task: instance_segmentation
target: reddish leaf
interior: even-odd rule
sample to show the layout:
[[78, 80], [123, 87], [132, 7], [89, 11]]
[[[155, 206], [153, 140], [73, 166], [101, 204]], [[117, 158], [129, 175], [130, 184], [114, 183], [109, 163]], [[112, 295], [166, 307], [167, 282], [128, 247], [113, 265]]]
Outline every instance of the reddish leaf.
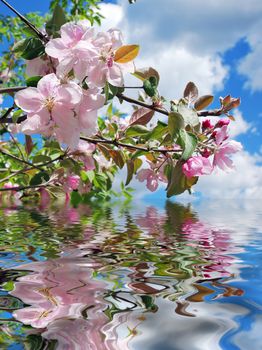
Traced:
[[132, 115], [129, 122], [129, 125], [146, 125], [152, 118], [155, 112], [146, 108], [142, 107], [142, 108], [137, 109]]
[[32, 139], [30, 135], [25, 135], [25, 148], [27, 155], [30, 155], [34, 147], [34, 145]]
[[125, 161], [124, 156], [122, 152], [117, 150], [110, 150], [109, 153], [113, 160], [116, 165], [121, 169], [124, 167]]
[[189, 82], [186, 86], [185, 90], [184, 91], [184, 98], [188, 100], [189, 103], [191, 103], [195, 101], [198, 97], [198, 89], [196, 85], [192, 82]]

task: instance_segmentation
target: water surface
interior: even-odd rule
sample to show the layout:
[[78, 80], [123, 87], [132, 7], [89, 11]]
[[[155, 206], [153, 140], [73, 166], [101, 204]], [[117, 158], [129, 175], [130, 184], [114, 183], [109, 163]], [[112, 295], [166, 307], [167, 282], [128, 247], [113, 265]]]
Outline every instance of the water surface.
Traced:
[[0, 349], [119, 350], [171, 350], [262, 349], [261, 274], [262, 267], [261, 254], [262, 210], [252, 201], [244, 203], [220, 202], [202, 202], [192, 205], [167, 202], [158, 207], [141, 203], [96, 205], [72, 208], [67, 205], [48, 207], [25, 207], [2, 208], [0, 212], [0, 241], [1, 245], [0, 262]]

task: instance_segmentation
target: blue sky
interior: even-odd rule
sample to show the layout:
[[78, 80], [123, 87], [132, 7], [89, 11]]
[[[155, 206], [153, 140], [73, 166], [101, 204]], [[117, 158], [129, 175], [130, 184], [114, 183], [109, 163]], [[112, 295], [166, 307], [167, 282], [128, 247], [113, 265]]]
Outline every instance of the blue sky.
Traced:
[[[162, 0], [159, 7], [159, 0], [137, 0], [137, 4], [129, 5], [127, 0], [112, 0], [103, 2], [102, 11], [106, 18], [104, 22], [104, 28], [111, 26], [120, 28], [128, 42], [141, 44], [141, 53], [137, 63], [137, 67], [152, 66], [160, 71], [161, 77], [160, 89], [164, 96], [171, 98], [177, 98], [181, 96], [183, 88], [187, 81], [192, 80], [198, 85], [201, 93], [214, 93], [217, 107], [219, 96], [224, 96], [230, 93], [235, 97], [241, 97], [241, 107], [234, 113], [237, 121], [232, 127], [232, 136], [243, 143], [244, 149], [241, 155], [237, 155], [235, 160], [237, 171], [233, 174], [218, 174], [202, 180], [197, 189], [207, 195], [221, 195], [230, 194], [234, 197], [243, 196], [260, 197], [262, 193], [262, 144], [261, 140], [262, 120], [262, 67], [261, 63], [262, 47], [261, 33], [262, 29], [262, 0], [224, 0], [207, 2], [203, 0]], [[21, 0], [10, 0], [10, 3], [22, 12], [35, 11], [45, 12], [48, 8], [49, 1]], [[5, 14], [11, 13], [0, 3], [0, 13]]]

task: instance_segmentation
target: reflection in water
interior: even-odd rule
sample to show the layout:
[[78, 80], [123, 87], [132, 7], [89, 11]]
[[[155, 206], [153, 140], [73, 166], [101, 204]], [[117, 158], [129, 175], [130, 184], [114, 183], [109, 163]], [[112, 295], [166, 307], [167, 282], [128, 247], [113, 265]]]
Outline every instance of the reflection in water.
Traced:
[[[0, 337], [0, 348], [13, 344], [14, 348], [86, 350], [105, 349], [167, 350], [190, 349], [241, 349], [238, 331], [243, 331], [243, 322], [252, 312], [252, 317], [260, 312], [257, 300], [252, 302], [245, 299], [244, 286], [240, 276], [240, 256], [245, 253], [242, 242], [236, 243], [231, 237], [237, 234], [234, 230], [216, 226], [200, 220], [195, 212], [188, 206], [167, 202], [164, 212], [151, 206], [136, 210], [112, 206], [92, 208], [85, 206], [76, 209], [68, 207], [33, 210], [29, 208], [3, 210], [1, 217], [1, 244], [3, 252], [0, 256], [0, 276], [3, 289], [0, 293], [0, 322], [2, 333]], [[234, 339], [238, 346], [230, 344]]]

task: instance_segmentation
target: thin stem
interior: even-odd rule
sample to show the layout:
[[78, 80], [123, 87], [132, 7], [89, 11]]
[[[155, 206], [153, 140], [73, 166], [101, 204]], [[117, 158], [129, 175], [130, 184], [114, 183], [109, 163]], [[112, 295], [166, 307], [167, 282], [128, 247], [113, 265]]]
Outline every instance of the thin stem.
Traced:
[[[0, 94], [9, 93], [17, 92], [27, 88], [26, 86], [17, 86], [15, 87], [11, 87], [1, 88], [0, 90]], [[0, 0], [0, 1], [4, 1], [2, 0]]]
[[142, 86], [122, 86], [122, 88], [129, 89], [141, 89], [144, 87]]
[[122, 94], [119, 93], [115, 95], [118, 97], [118, 98], [130, 103], [138, 105], [149, 109], [160, 113], [168, 116], [169, 114], [168, 112], [160, 108], [153, 105], [150, 105], [141, 101], [131, 98]]
[[[146, 103], [132, 98], [119, 93], [115, 95], [119, 98], [129, 103], [141, 106], [167, 116], [169, 115], [169, 112], [152, 104], [152, 105]], [[216, 109], [210, 111], [208, 110], [198, 111], [197, 114], [199, 117], [214, 116], [220, 116], [224, 113], [222, 109]], [[24, 89], [27, 87], [12, 87], [8, 88], [4, 88], [0, 89], [0, 94], [7, 93], [16, 92]]]
[[14, 108], [14, 106], [13, 106], [9, 108], [8, 109], [3, 115], [3, 116], [0, 117], [0, 122], [2, 122], [2, 120], [5, 120], [13, 110]]
[[[152, 104], [153, 105], [150, 105], [146, 103], [129, 97], [119, 93], [115, 95], [118, 97], [118, 98], [130, 103], [138, 105], [157, 112], [164, 115], [168, 116], [169, 114], [169, 112]], [[219, 116], [223, 114], [223, 111], [220, 109], [216, 109], [212, 111], [205, 110], [196, 112], [199, 117], [214, 116]]]
[[27, 115], [23, 115], [21, 116], [14, 122], [15, 121], [11, 118], [6, 118], [0, 119], [1, 123], [10, 124], [19, 124], [27, 119]]
[[[27, 167], [16, 171], [4, 178], [0, 180], [0, 184], [3, 183], [13, 177], [21, 173], [23, 173], [31, 170], [35, 168], [33, 167]], [[50, 165], [52, 163], [56, 162], [56, 161], [64, 159], [64, 158], [66, 155], [67, 154], [63, 154], [56, 158], [47, 162], [40, 164], [39, 165], [40, 168]], [[7, 170], [9, 169], [5, 169], [5, 171]]]
[[170, 149], [152, 148], [148, 148], [135, 145], [128, 144], [120, 142], [116, 140], [100, 139], [96, 139], [85, 137], [80, 137], [80, 139], [86, 141], [90, 143], [97, 144], [101, 143], [105, 144], [109, 144], [113, 145], [117, 147], [122, 147], [124, 148], [136, 150], [148, 152], [156, 152], [164, 154], [170, 153], [174, 153], [181, 152], [181, 150]]
[[30, 28], [36, 33], [39, 38], [45, 42], [49, 41], [48, 40], [45, 35], [38, 30], [31, 22], [20, 13], [5, 0], [0, 0], [3, 3], [12, 11]]
[[18, 192], [16, 191], [21, 191], [27, 189], [33, 189], [44, 188], [49, 186], [53, 186], [51, 184], [46, 182], [47, 183], [43, 183], [38, 185], [19, 186], [10, 188], [0, 188], [0, 192], [14, 191]]
[[[21, 156], [24, 161], [25, 159], [25, 158], [23, 153], [17, 141], [12, 133], [13, 132], [11, 132], [7, 129], [6, 129], [10, 136], [13, 142]], [[5, 127], [1, 121], [1, 125], [4, 129]]]
[[0, 149], [0, 153], [4, 155], [21, 163], [23, 163], [39, 170], [42, 170], [41, 167], [35, 165], [23, 159], [21, 159], [9, 153], [4, 151], [5, 150]]

